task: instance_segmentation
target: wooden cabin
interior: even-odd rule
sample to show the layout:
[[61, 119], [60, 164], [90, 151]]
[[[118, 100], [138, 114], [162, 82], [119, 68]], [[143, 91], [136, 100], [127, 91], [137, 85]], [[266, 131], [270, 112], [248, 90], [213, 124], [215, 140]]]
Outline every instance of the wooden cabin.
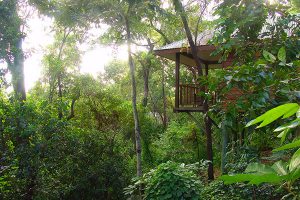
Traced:
[[[201, 92], [205, 92], [205, 87], [201, 87], [196, 78], [191, 82], [186, 82], [180, 79], [180, 75], [183, 70], [181, 66], [183, 65], [193, 73], [193, 76], [197, 76], [196, 72], [200, 69], [197, 69], [195, 61], [192, 56], [191, 51], [186, 40], [182, 40], [169, 44], [158, 49], [154, 50], [155, 54], [164, 58], [175, 61], [175, 103], [174, 112], [205, 112], [204, 102], [205, 100], [198, 94]], [[233, 58], [233, 54], [225, 61], [220, 63], [221, 54], [214, 56], [210, 55], [217, 49], [214, 45], [208, 44], [209, 39], [211, 39], [212, 35], [210, 32], [204, 32], [199, 35], [197, 40], [196, 47], [198, 52], [198, 56], [202, 64], [203, 74], [207, 76], [211, 69], [225, 68], [231, 65]], [[214, 102], [210, 102], [207, 104], [211, 104]], [[236, 91], [237, 93], [240, 91]]]

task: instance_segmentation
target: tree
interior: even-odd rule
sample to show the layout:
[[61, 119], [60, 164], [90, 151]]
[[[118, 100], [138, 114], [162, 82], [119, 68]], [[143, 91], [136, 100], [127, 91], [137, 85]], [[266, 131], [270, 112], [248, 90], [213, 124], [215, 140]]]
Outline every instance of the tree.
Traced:
[[[103, 22], [111, 26], [108, 33], [113, 33], [107, 40], [126, 41], [128, 49], [128, 61], [131, 73], [132, 91], [132, 105], [135, 124], [136, 145], [137, 161], [137, 175], [141, 176], [142, 172], [141, 167], [141, 149], [140, 128], [137, 109], [136, 96], [135, 68], [131, 50], [132, 38], [132, 31], [133, 27], [138, 27], [138, 23], [140, 19], [136, 14], [138, 6], [143, 2], [135, 1], [113, 1], [109, 2], [105, 1], [94, 1], [84, 2], [79, 0], [70, 2], [66, 1], [60, 2], [52, 1], [54, 2], [46, 2], [35, 0], [30, 1], [44, 13], [51, 16], [54, 16], [59, 23], [65, 24], [69, 27], [77, 26], [82, 27], [80, 26], [86, 27], [86, 24], [95, 23], [99, 23], [99, 18]], [[119, 34], [125, 31], [125, 35]]]
[[[196, 66], [198, 70], [198, 74], [200, 77], [203, 76], [203, 71], [202, 64], [198, 56], [197, 48], [190, 29], [189, 27], [186, 13], [182, 4], [179, 0], [173, 0], [173, 3], [176, 11], [180, 16], [184, 27], [191, 51], [194, 61], [195, 59]], [[213, 179], [214, 178], [213, 171], [213, 161], [212, 140], [212, 132], [211, 128], [212, 124], [211, 120], [207, 114], [208, 110], [208, 102], [206, 99], [204, 102], [205, 112], [206, 116], [205, 117], [205, 130], [207, 137], [207, 159], [210, 161], [208, 169], [208, 175], [209, 179]]]
[[22, 102], [26, 100], [26, 94], [24, 78], [24, 53], [22, 47], [22, 43], [24, 38], [24, 34], [22, 31], [22, 20], [18, 14], [18, 0], [4, 0], [0, 2], [0, 36], [0, 60], [4, 60], [7, 64], [8, 68], [12, 75], [12, 82], [16, 99]]
[[108, 4], [108, 7], [113, 10], [108, 10], [107, 15], [104, 15], [104, 22], [113, 26], [110, 27], [110, 31], [115, 32], [119, 29], [125, 32], [125, 35], [118, 38], [112, 38], [115, 40], [125, 40], [127, 44], [128, 58], [128, 64], [130, 69], [130, 73], [132, 89], [132, 105], [134, 121], [135, 139], [136, 146], [137, 164], [137, 176], [142, 176], [142, 166], [141, 159], [142, 161], [141, 146], [140, 126], [137, 108], [137, 94], [136, 89], [135, 68], [134, 61], [132, 56], [132, 52], [131, 48], [132, 44], [132, 29], [139, 26], [138, 24], [139, 18], [137, 14], [138, 10], [138, 5], [142, 3], [138, 1], [116, 1]]
[[66, 118], [71, 119], [74, 114], [74, 106], [76, 101], [80, 95], [80, 89], [76, 87], [75, 81], [76, 77], [76, 73], [79, 73], [80, 53], [78, 42], [83, 36], [76, 28], [62, 27], [56, 24], [55, 31], [56, 31], [54, 44], [49, 47], [47, 53], [44, 57], [44, 63], [45, 67], [44, 72], [44, 76], [42, 79], [45, 83], [49, 85], [49, 102], [53, 103], [57, 106], [58, 114], [58, 118], [62, 119], [65, 114], [64, 111], [65, 99], [68, 88], [71, 95], [71, 107], [70, 115]]

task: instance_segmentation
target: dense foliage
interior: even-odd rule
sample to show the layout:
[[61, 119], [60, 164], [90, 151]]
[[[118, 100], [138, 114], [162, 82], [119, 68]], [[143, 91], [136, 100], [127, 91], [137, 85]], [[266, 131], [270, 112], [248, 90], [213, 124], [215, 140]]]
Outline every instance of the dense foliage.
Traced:
[[[8, 200], [55, 199], [216, 199], [300, 199], [300, 151], [299, 146], [300, 106], [300, 7], [298, 1], [237, 0], [215, 1], [211, 0], [181, 1], [99, 0], [84, 1], [80, 0], [0, 0], [0, 199]], [[203, 113], [174, 113], [175, 84], [174, 63], [154, 55], [155, 49], [182, 39], [182, 53], [193, 58], [193, 50], [185, 52], [188, 46], [198, 45], [196, 39], [200, 33], [209, 33], [210, 43], [201, 45], [213, 45], [217, 47], [211, 56], [218, 55], [221, 61], [230, 62], [226, 69], [210, 69], [206, 77], [200, 67], [181, 66], [180, 79], [184, 83], [192, 83], [205, 90], [196, 95], [205, 100]], [[24, 75], [24, 60], [31, 55], [22, 48], [22, 43], [28, 32], [26, 23], [31, 14], [52, 18], [53, 43], [43, 51], [42, 76], [25, 94]], [[80, 68], [84, 53], [82, 47], [95, 43], [116, 49], [126, 44], [128, 61], [114, 59], [104, 67], [103, 72], [91, 75], [81, 73]], [[251, 126], [259, 123], [258, 128]], [[231, 94], [235, 99], [228, 99]], [[214, 177], [219, 180], [208, 180]]]
[[199, 179], [195, 173], [198, 167], [197, 164], [190, 165], [180, 164], [173, 162], [167, 162], [159, 165], [156, 169], [152, 170], [146, 174], [139, 180], [132, 185], [125, 189], [125, 194], [132, 195], [140, 187], [144, 187], [144, 199], [201, 199], [200, 194], [202, 187], [201, 183]]

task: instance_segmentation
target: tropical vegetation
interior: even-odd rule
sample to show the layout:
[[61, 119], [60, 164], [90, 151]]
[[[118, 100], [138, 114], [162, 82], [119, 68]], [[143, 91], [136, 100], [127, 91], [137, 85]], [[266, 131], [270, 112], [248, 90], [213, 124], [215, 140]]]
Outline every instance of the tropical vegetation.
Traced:
[[[170, 1], [148, 0], [0, 0], [0, 199], [8, 200], [55, 199], [216, 199], [300, 199], [300, 4], [298, 0], [204, 0]], [[190, 69], [182, 67], [181, 80], [193, 79], [205, 92], [197, 94], [207, 102], [214, 100], [213, 105], [207, 105], [205, 112], [187, 113], [174, 113], [175, 91], [175, 68], [173, 62], [155, 55], [155, 50], [180, 40], [184, 41], [183, 49], [190, 47], [190, 55], [200, 70], [196, 79], [190, 77]], [[53, 41], [45, 48], [40, 66], [42, 73], [32, 88], [26, 88], [25, 81], [26, 61], [34, 52], [26, 52], [24, 42], [30, 33], [28, 22], [33, 16], [49, 20]], [[84, 45], [94, 46], [99, 45], [119, 51], [125, 46], [127, 60], [113, 58], [96, 74], [82, 73], [80, 69], [84, 55]], [[197, 51], [197, 35], [210, 31], [211, 37], [207, 44], [217, 47], [211, 56], [221, 55], [219, 62], [226, 62], [229, 56], [233, 58], [229, 67], [209, 70], [207, 77]], [[235, 90], [239, 91], [234, 100], [228, 101], [227, 97]], [[206, 123], [211, 125], [211, 138], [209, 138]]]

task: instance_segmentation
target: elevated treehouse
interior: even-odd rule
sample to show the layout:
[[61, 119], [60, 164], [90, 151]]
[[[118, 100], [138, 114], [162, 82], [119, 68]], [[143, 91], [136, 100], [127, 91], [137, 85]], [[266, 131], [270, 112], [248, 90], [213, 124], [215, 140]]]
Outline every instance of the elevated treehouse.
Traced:
[[[207, 92], [207, 87], [200, 85], [198, 79], [199, 69], [197, 69], [195, 61], [192, 55], [189, 47], [184, 47], [186, 44], [185, 40], [172, 43], [155, 50], [155, 54], [162, 57], [175, 61], [175, 103], [174, 112], [205, 112], [205, 98], [199, 94]], [[232, 64], [233, 57], [231, 54], [226, 61], [220, 62], [219, 61], [222, 55], [220, 54], [215, 56], [211, 56], [212, 52], [216, 50], [216, 46], [208, 44], [208, 40], [211, 38], [211, 34], [207, 33], [203, 33], [198, 36], [197, 45], [197, 51], [200, 62], [201, 61], [203, 70], [202, 74], [208, 77], [209, 70], [214, 69], [226, 68]], [[234, 91], [230, 92], [235, 95], [228, 96], [228, 101], [233, 100], [240, 95], [239, 91], [232, 90]], [[188, 79], [187, 77], [182, 78], [181, 74], [184, 71], [189, 71], [192, 78]], [[208, 104], [209, 105], [213, 104], [217, 97], [213, 97]], [[181, 65], [186, 66], [182, 69]]]

